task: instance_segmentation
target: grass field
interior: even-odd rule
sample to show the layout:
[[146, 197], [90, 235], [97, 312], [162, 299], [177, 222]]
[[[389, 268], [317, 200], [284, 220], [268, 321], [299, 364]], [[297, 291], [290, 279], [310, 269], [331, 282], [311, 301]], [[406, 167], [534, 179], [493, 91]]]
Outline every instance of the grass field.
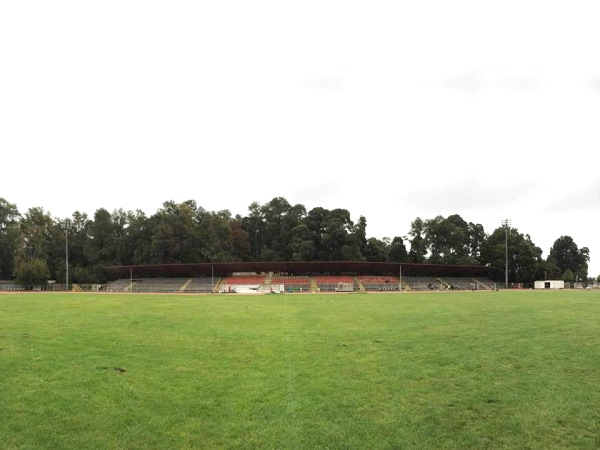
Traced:
[[323, 295], [211, 296], [100, 294], [0, 294], [0, 447], [40, 449], [245, 448], [269, 449], [514, 448], [527, 449], [600, 448], [600, 297], [597, 292], [575, 291], [477, 292]]

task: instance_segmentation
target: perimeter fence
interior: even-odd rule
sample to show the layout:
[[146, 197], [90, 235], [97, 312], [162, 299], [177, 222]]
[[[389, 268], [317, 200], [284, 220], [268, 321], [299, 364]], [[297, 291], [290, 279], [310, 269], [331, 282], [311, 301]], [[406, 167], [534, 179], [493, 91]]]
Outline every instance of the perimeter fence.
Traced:
[[[22, 285], [16, 284], [4, 283], [0, 285], [0, 292], [112, 292], [124, 292], [131, 293], [131, 289], [129, 286], [124, 289], [117, 290], [110, 288], [108, 284], [76, 284], [70, 285], [68, 291], [66, 284], [30, 285]], [[187, 293], [197, 293], [226, 292], [224, 291], [212, 291], [210, 287], [198, 289], [186, 289], [184, 290], [174, 289], [172, 285], [165, 284], [165, 285], [156, 284], [150, 288], [142, 289], [134, 287], [132, 293], [172, 293], [176, 292]], [[600, 282], [575, 282], [571, 283], [565, 282], [564, 289], [574, 289], [578, 290], [585, 289], [589, 290], [596, 289], [600, 290]], [[530, 290], [534, 289], [534, 283], [509, 283], [508, 290]], [[320, 287], [319, 292], [328, 292], [339, 291], [337, 286], [332, 285], [330, 289]], [[437, 288], [424, 287], [421, 289], [413, 287], [410, 289], [414, 292], [433, 290], [440, 290]], [[293, 285], [290, 289], [286, 288], [283, 292], [303, 292], [299, 289], [293, 289]], [[497, 283], [496, 287], [500, 290], [506, 289], [503, 283]], [[383, 289], [366, 289], [366, 291], [371, 292], [381, 291]], [[394, 291], [399, 292], [398, 286], [394, 286]], [[466, 287], [460, 290], [468, 290]], [[310, 290], [304, 290], [304, 292], [310, 292]]]

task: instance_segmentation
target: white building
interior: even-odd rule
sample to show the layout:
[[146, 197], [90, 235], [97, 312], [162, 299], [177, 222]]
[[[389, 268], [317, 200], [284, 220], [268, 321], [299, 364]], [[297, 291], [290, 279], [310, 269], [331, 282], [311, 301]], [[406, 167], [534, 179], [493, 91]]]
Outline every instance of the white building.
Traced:
[[543, 280], [541, 281], [535, 281], [534, 285], [535, 289], [564, 289], [565, 285], [563, 280]]

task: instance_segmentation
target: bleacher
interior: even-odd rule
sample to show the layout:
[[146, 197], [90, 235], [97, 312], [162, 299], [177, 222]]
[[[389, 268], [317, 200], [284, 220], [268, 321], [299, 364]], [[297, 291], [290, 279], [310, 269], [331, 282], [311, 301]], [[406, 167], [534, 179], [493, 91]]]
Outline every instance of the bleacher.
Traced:
[[402, 279], [403, 284], [407, 286], [409, 290], [423, 291], [434, 290], [444, 290], [447, 288], [446, 285], [437, 278], [433, 277], [419, 276], [403, 276]]
[[145, 278], [139, 279], [133, 283], [133, 292], [147, 292], [158, 293], [179, 292], [188, 280], [189, 279], [173, 278]]
[[486, 289], [484, 286], [479, 286], [476, 280], [472, 278], [466, 277], [442, 277], [441, 279], [447, 284], [449, 289], [458, 290]]
[[[285, 292], [311, 292], [315, 289], [322, 292], [342, 292], [357, 291], [362, 288], [366, 291], [376, 292], [381, 291], [399, 291], [400, 279], [396, 276], [384, 276], [360, 275], [355, 278], [348, 275], [320, 275], [312, 277], [306, 276], [242, 274], [220, 278], [206, 277], [184, 278], [167, 278], [119, 279], [106, 285], [106, 292], [129, 292], [133, 284], [133, 292], [164, 293], [174, 292], [197, 293], [209, 293], [218, 291], [222, 293], [235, 292], [257, 293], [275, 289], [279, 290], [282, 285]], [[487, 278], [452, 277], [402, 276], [403, 289], [418, 291], [463, 290], [492, 290], [497, 283]], [[23, 287], [12, 285], [0, 286], [0, 290], [10, 290], [23, 289]]]
[[131, 284], [131, 280], [129, 279], [119, 279], [115, 281], [108, 284], [106, 288], [107, 292], [118, 292], [129, 291], [130, 286]]
[[196, 277], [191, 280], [184, 288], [184, 292], [202, 292], [204, 293], [209, 292], [213, 292], [220, 278], [202, 277]]
[[222, 292], [246, 292], [257, 291], [265, 283], [266, 277], [265, 275], [234, 275], [223, 279], [219, 286], [219, 290]]
[[495, 282], [488, 278], [485, 278], [477, 277], [473, 279], [478, 283], [479, 283], [479, 288], [489, 289], [493, 289], [495, 287], [499, 284]]
[[311, 288], [311, 284], [310, 280], [308, 276], [295, 276], [273, 275], [271, 282], [271, 286], [278, 286], [283, 285], [286, 292], [310, 292]]
[[1, 283], [0, 286], [0, 291], [22, 291], [26, 289], [24, 286], [18, 285], [11, 283]]
[[317, 287], [319, 291], [340, 291], [343, 286], [348, 284], [352, 285], [352, 290], [358, 290], [358, 287], [354, 280], [352, 276], [315, 276], [314, 279], [316, 283]]
[[392, 276], [357, 276], [358, 280], [366, 291], [399, 291], [399, 281], [398, 277]]

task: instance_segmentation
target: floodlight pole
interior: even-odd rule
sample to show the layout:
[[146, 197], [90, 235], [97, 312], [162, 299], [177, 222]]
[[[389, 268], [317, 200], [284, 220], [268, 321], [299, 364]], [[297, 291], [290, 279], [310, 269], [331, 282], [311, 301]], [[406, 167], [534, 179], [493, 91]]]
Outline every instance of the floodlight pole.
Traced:
[[504, 219], [503, 221], [502, 219], [502, 224], [505, 229], [505, 288], [508, 289], [508, 231], [511, 223], [510, 219]]
[[256, 229], [255, 236], [255, 248], [256, 256], [256, 260], [257, 262], [259, 257], [258, 242], [258, 237], [259, 231], [260, 230]]
[[399, 290], [401, 293], [402, 289], [402, 267], [400, 263], [399, 270]]
[[68, 223], [66, 223], [65, 226], [65, 248], [66, 278], [66, 290], [69, 291], [69, 265], [68, 244]]

